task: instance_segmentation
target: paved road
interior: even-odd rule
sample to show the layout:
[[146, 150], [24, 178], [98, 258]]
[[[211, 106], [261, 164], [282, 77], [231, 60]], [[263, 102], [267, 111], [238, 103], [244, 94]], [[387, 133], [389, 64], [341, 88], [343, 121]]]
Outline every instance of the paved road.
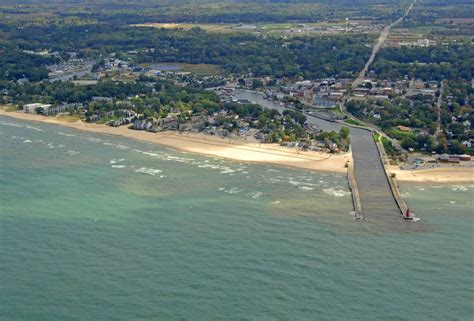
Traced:
[[387, 139], [391, 141], [395, 148], [402, 150], [404, 149], [400, 145], [396, 140], [391, 138], [376, 126], [372, 124], [360, 120], [347, 111], [345, 106], [347, 102], [350, 98], [352, 93], [352, 90], [356, 88], [365, 80], [368, 70], [370, 66], [373, 62], [378, 52], [383, 45], [390, 32], [391, 28], [399, 24], [403, 19], [407, 17], [415, 4], [417, 0], [414, 0], [411, 4], [406, 10], [404, 15], [389, 25], [384, 28], [372, 50], [372, 52], [368, 60], [356, 79], [353, 82], [351, 86], [351, 90], [348, 90], [341, 101], [339, 105], [341, 112], [349, 118], [365, 125], [365, 126], [377, 131], [383, 136]]
[[358, 76], [352, 84], [353, 89], [358, 87], [362, 83], [366, 76], [368, 70], [370, 66], [373, 62], [378, 52], [383, 45], [389, 34], [391, 28], [397, 25], [406, 18], [412, 9], [417, 0], [413, 0], [415, 1], [409, 6], [404, 15], [394, 22], [384, 28], [372, 50], [372, 52], [369, 58], [364, 67], [361, 71]]
[[442, 101], [444, 93], [444, 81], [441, 81], [440, 94], [437, 100], [436, 106], [437, 108], [437, 133], [440, 133], [441, 131], [441, 113]]

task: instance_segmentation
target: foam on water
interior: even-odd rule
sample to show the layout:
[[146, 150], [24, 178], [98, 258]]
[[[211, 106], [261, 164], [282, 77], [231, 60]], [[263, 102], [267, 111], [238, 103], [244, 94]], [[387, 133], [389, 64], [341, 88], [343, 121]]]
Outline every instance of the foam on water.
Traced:
[[98, 138], [92, 137], [87, 137], [86, 139], [91, 142], [95, 142], [98, 143], [103, 142], [103, 140]]
[[162, 171], [158, 169], [143, 167], [140, 168], [135, 170], [135, 172], [140, 173], [142, 173], [154, 176], [158, 174], [162, 173]]
[[255, 191], [257, 192], [251, 192], [246, 195], [249, 197], [255, 199], [259, 198], [264, 195], [264, 193], [259, 191]]
[[60, 131], [59, 130], [58, 134], [61, 135], [69, 137], [77, 137], [77, 135], [72, 134], [68, 133], [64, 133]]
[[245, 190], [236, 187], [232, 187], [228, 188], [222, 187], [218, 190], [224, 192], [228, 194], [238, 194]]
[[342, 190], [339, 190], [331, 188], [322, 189], [324, 190], [322, 191], [326, 194], [336, 197], [342, 197], [350, 195], [350, 192]]
[[114, 164], [118, 163], [123, 162], [126, 160], [122, 158], [120, 159], [113, 159], [109, 161], [110, 164]]
[[78, 151], [71, 150], [67, 150], [66, 153], [67, 154], [71, 156], [75, 156], [81, 153]]
[[29, 129], [40, 132], [44, 131], [43, 130], [39, 128], [29, 125], [25, 125], [26, 128]]
[[225, 168], [221, 168], [222, 170], [218, 173], [222, 174], [226, 174], [235, 173], [236, 171], [229, 167], [223, 167]]

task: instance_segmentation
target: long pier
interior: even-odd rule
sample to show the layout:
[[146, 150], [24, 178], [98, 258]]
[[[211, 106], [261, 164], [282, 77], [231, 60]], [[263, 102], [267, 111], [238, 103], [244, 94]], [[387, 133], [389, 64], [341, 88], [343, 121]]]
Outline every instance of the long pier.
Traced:
[[393, 184], [384, 163], [377, 145], [370, 130], [358, 129], [352, 129], [351, 140], [354, 170], [353, 175], [356, 182], [356, 192], [352, 186], [354, 200], [359, 194], [360, 200], [355, 200], [355, 204], [360, 203], [361, 210], [354, 207], [356, 211], [362, 211], [359, 214], [370, 220], [397, 221], [401, 221], [401, 214], [405, 208], [398, 189], [397, 185]]

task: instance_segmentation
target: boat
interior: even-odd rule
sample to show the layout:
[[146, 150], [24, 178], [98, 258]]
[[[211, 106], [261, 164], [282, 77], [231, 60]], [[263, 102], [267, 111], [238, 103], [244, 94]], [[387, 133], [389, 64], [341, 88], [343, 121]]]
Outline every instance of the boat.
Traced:
[[408, 208], [404, 214], [402, 214], [403, 219], [406, 221], [411, 221], [415, 222], [420, 220], [420, 218], [415, 217], [415, 215], [411, 212], [410, 211]]

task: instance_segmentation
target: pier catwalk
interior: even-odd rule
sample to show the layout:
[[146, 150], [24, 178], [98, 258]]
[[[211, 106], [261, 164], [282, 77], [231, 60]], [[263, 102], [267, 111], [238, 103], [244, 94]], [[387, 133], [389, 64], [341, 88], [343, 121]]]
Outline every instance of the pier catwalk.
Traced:
[[362, 207], [362, 215], [367, 219], [374, 220], [401, 222], [401, 214], [391, 190], [390, 186], [375, 143], [371, 132], [364, 130], [352, 128], [351, 133], [351, 141], [354, 165], [354, 170]]

